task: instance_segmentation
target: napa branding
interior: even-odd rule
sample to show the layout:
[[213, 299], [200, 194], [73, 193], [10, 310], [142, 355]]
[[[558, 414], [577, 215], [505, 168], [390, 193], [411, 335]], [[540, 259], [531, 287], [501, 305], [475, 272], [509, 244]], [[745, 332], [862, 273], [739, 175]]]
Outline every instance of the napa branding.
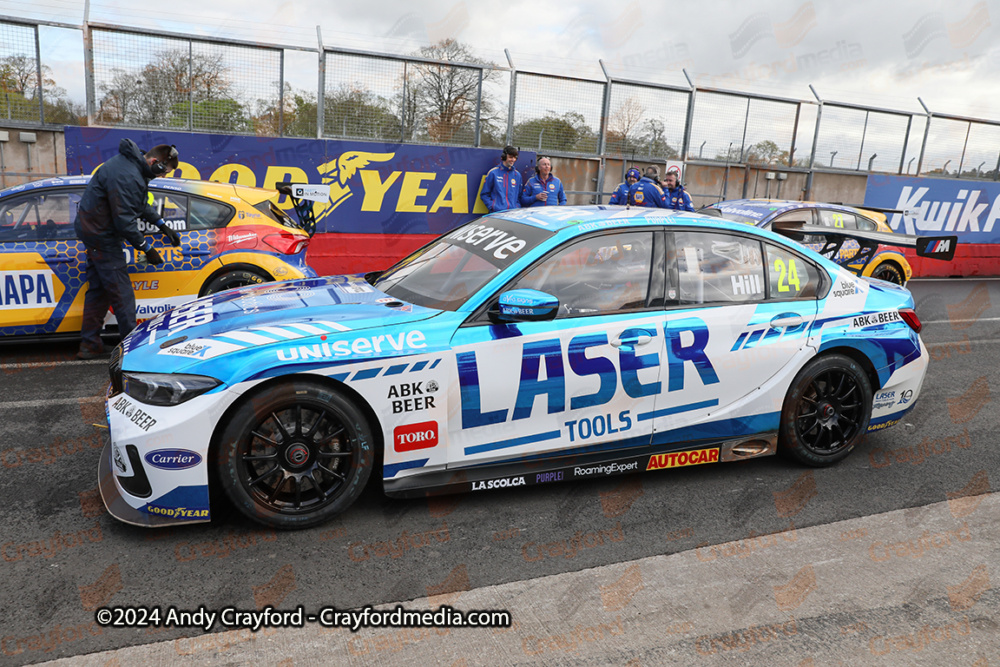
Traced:
[[202, 462], [202, 457], [197, 453], [189, 450], [177, 449], [164, 449], [151, 451], [144, 456], [145, 461], [150, 465], [156, 468], [167, 470], [180, 470], [194, 467]]
[[54, 276], [53, 272], [48, 270], [28, 270], [26, 271], [0, 271], [0, 310], [5, 310], [53, 306], [55, 302]]

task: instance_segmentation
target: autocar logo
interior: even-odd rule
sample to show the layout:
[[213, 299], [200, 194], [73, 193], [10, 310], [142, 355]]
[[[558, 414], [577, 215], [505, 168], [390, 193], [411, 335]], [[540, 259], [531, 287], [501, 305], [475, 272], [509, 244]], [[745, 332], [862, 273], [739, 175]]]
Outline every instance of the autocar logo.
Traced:
[[435, 447], [438, 443], [438, 425], [436, 421], [429, 421], [395, 427], [393, 435], [394, 448], [396, 452], [404, 452]]
[[189, 450], [177, 449], [164, 449], [162, 450], [155, 450], [146, 454], [144, 458], [147, 463], [156, 468], [167, 470], [178, 470], [190, 468], [197, 465], [202, 461], [202, 457], [197, 453]]

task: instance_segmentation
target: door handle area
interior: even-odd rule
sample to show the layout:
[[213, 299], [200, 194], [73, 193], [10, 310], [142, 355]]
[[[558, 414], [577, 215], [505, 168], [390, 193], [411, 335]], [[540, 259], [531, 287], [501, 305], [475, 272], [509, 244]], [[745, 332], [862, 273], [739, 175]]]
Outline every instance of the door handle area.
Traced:
[[652, 340], [652, 336], [643, 334], [636, 336], [631, 336], [625, 339], [617, 338], [611, 341], [610, 342], [611, 346], [617, 348], [621, 347], [622, 345], [631, 346], [642, 346], [647, 344]]
[[69, 263], [73, 261], [73, 258], [63, 255], [54, 254], [52, 255], [45, 255], [43, 259], [36, 260], [38, 264], [59, 263]]
[[185, 247], [181, 248], [182, 255], [187, 256], [201, 256], [208, 255], [212, 252], [208, 249], [200, 248]]
[[799, 315], [795, 313], [782, 313], [773, 318], [769, 323], [771, 328], [776, 328], [795, 327], [801, 325], [804, 319]]

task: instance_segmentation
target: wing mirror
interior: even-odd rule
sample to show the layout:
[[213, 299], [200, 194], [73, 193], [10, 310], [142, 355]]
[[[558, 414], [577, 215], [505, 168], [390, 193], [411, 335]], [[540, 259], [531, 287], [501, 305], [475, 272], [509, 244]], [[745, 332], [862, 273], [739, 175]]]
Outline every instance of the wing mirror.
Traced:
[[492, 322], [499, 323], [542, 321], [554, 319], [558, 312], [559, 304], [558, 298], [549, 294], [534, 289], [518, 289], [504, 292], [500, 295], [497, 305], [488, 312]]

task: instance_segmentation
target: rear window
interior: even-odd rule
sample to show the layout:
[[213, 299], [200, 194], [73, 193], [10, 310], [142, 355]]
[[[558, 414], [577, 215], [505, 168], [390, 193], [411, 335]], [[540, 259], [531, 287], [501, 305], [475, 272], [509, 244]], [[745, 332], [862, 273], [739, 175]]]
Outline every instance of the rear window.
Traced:
[[[730, 221], [755, 225], [765, 217], [765, 212], [758, 211], [754, 209], [736, 206], [717, 205], [708, 208], [714, 211], [717, 211], [719, 216]], [[766, 214], [771, 213], [768, 210]]]
[[266, 200], [255, 205], [254, 208], [268, 218], [290, 228], [297, 229], [301, 229], [300, 225], [283, 210], [276, 205], [270, 200]]

